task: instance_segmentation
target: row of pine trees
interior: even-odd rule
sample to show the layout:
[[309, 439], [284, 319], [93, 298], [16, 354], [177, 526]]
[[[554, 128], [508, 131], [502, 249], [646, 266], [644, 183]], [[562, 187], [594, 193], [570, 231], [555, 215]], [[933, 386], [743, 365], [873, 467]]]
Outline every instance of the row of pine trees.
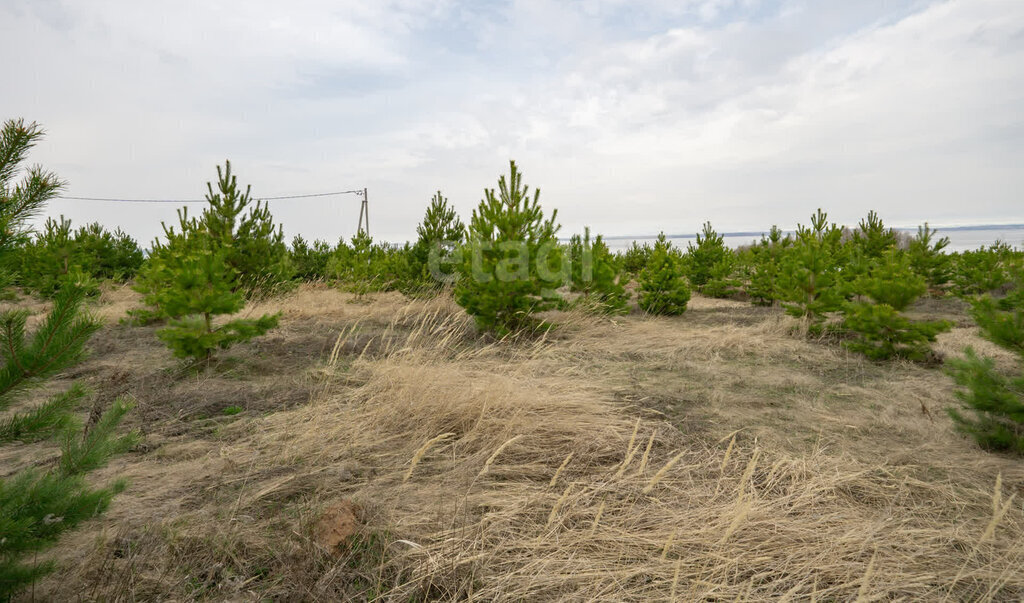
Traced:
[[[229, 162], [217, 169], [217, 181], [207, 184], [206, 207], [194, 217], [183, 208], [146, 255], [129, 235], [93, 224], [75, 229], [67, 219], [49, 220], [34, 235], [28, 223], [64, 185], [54, 174], [32, 167], [20, 182], [13, 182], [28, 151], [43, 133], [36, 125], [14, 120], [4, 123], [0, 147], [0, 283], [9, 296], [12, 284], [53, 300], [51, 314], [30, 334], [25, 312], [11, 308], [0, 313], [0, 445], [51, 439], [61, 446], [61, 463], [51, 470], [29, 468], [0, 480], [0, 600], [13, 594], [50, 568], [26, 559], [82, 520], [101, 511], [123, 484], [87, 487], [83, 476], [135, 442], [135, 434], [118, 435], [118, 424], [131, 405], [117, 400], [84, 430], [75, 417], [88, 393], [76, 386], [28, 410], [13, 411], [27, 388], [78, 362], [99, 323], [84, 307], [104, 279], [128, 282], [143, 295], [144, 306], [129, 312], [132, 322], [157, 324], [156, 334], [173, 355], [197, 366], [211, 363], [217, 352], [268, 332], [279, 324], [278, 314], [239, 318], [247, 301], [285, 293], [302, 281], [326, 281], [352, 292], [356, 301], [367, 301], [370, 292], [396, 290], [411, 296], [449, 293], [475, 320], [481, 332], [500, 339], [527, 336], [550, 329], [548, 310], [573, 308], [603, 314], [629, 313], [633, 299], [642, 312], [659, 315], [683, 315], [694, 290], [706, 296], [735, 298], [762, 305], [779, 305], [799, 320], [801, 335], [839, 343], [876, 361], [898, 359], [939, 364], [930, 346], [950, 322], [913, 320], [906, 312], [921, 295], [957, 295], [971, 302], [972, 315], [985, 337], [1018, 353], [1024, 366], [1024, 253], [1003, 244], [957, 255], [944, 252], [949, 242], [924, 225], [911, 240], [904, 240], [872, 211], [854, 230], [838, 226], [820, 209], [790, 235], [776, 227], [752, 245], [733, 251], [709, 223], [683, 251], [661, 234], [655, 243], [612, 253], [601, 236], [586, 230], [561, 243], [556, 210], [547, 214], [514, 161], [464, 223], [440, 191], [433, 197], [417, 230], [417, 241], [400, 246], [375, 242], [364, 232], [334, 245], [295, 237], [289, 245], [266, 205], [240, 186]], [[1024, 375], [1000, 374], [992, 361], [967, 350], [965, 358], [946, 363], [965, 407], [950, 412], [958, 427], [989, 449], [1024, 452]]]

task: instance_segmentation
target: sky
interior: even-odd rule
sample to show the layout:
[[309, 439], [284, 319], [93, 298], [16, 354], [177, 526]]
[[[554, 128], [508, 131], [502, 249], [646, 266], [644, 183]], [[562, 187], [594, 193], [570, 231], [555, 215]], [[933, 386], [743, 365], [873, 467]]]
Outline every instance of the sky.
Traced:
[[[838, 223], [853, 225], [872, 208], [894, 226], [1024, 223], [1024, 0], [778, 0], [479, 0], [292, 0], [140, 2], [128, 0], [0, 0], [0, 51], [5, 59], [0, 92], [0, 119], [19, 117], [40, 123], [48, 133], [29, 158], [67, 180], [66, 196], [201, 200], [225, 158], [257, 198], [368, 188], [370, 230], [375, 239], [410, 240], [432, 195], [440, 189], [465, 220], [514, 159], [547, 212], [557, 209], [563, 237], [588, 226], [608, 236], [693, 233], [708, 219], [721, 232], [792, 228], [821, 206]], [[333, 240], [356, 232], [360, 198], [349, 196], [273, 201], [270, 208], [288, 235]], [[47, 213], [124, 229], [147, 245], [179, 206], [60, 200], [50, 202]]]

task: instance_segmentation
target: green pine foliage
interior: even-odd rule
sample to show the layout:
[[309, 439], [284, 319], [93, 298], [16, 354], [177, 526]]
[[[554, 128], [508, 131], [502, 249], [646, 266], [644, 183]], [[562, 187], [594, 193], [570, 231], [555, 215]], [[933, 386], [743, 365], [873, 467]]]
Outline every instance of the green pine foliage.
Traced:
[[284, 241], [283, 226], [275, 226], [267, 202], [253, 201], [251, 194], [251, 186], [247, 186], [243, 193], [239, 188], [236, 177], [232, 174], [230, 161], [226, 161], [224, 169], [217, 165], [218, 182], [216, 192], [212, 183], [207, 183], [208, 191], [206, 197], [208, 204], [200, 219], [200, 227], [208, 233], [216, 245], [225, 249], [227, 264], [237, 272], [237, 286], [250, 294], [267, 294], [280, 289], [291, 279], [293, 271], [287, 246]]
[[941, 287], [950, 281], [952, 264], [951, 256], [943, 252], [950, 243], [949, 237], [936, 238], [936, 231], [931, 229], [926, 222], [923, 226], [919, 226], [917, 234], [910, 242], [908, 250], [911, 266], [915, 273], [924, 278], [930, 288], [935, 289]]
[[178, 211], [179, 231], [163, 223], [164, 240], [155, 240], [148, 258], [139, 272], [133, 288], [141, 293], [146, 307], [128, 311], [136, 323], [147, 323], [171, 318], [182, 319], [185, 315], [168, 313], [163, 304], [168, 298], [168, 291], [177, 287], [178, 271], [195, 269], [185, 260], [193, 254], [216, 253], [221, 257], [230, 276], [232, 291], [249, 296], [267, 294], [284, 289], [294, 273], [288, 248], [283, 241], [283, 229], [273, 225], [273, 220], [266, 206], [257, 202], [253, 206], [248, 186], [244, 193], [239, 190], [237, 179], [231, 172], [230, 161], [224, 169], [217, 167], [218, 179], [216, 192], [208, 182], [207, 206], [198, 218], [188, 216], [187, 206]]
[[[84, 474], [105, 464], [110, 457], [134, 445], [136, 434], [118, 436], [114, 433], [130, 406], [118, 399], [82, 436], [74, 411], [85, 396], [85, 390], [77, 385], [31, 408], [10, 412], [28, 388], [42, 384], [45, 380], [77, 363], [83, 357], [86, 342], [99, 327], [98, 321], [80, 310], [86, 293], [84, 289], [67, 284], [54, 293], [52, 309], [32, 333], [28, 333], [28, 312], [8, 308], [0, 313], [0, 447], [54, 438], [62, 444], [58, 464], [50, 470], [32, 466], [6, 471], [0, 482], [0, 600], [9, 600], [55, 567], [52, 562], [38, 562], [35, 555], [50, 546], [65, 532], [104, 511], [113, 496], [124, 488], [123, 480], [100, 488], [87, 484]], [[18, 245], [27, 239], [27, 223], [60, 188], [60, 180], [39, 168], [31, 168], [22, 183], [11, 185], [19, 164], [42, 132], [35, 124], [26, 126], [23, 121], [6, 121], [0, 134], [0, 261], [9, 266]]]
[[205, 230], [200, 229], [195, 221], [189, 221], [182, 215], [181, 229], [191, 240], [191, 244], [172, 249], [161, 255], [160, 263], [162, 287], [152, 294], [156, 305], [169, 320], [168, 325], [157, 331], [157, 335], [171, 350], [176, 357], [197, 360], [210, 360], [215, 350], [229, 348], [233, 345], [264, 334], [277, 325], [279, 315], [265, 315], [257, 319], [235, 319], [217, 323], [215, 317], [234, 314], [242, 310], [245, 304], [244, 294], [236, 286], [236, 272], [227, 261], [229, 250], [216, 243]]
[[31, 234], [30, 221], [41, 212], [47, 201], [57, 195], [64, 184], [55, 174], [37, 166], [29, 167], [21, 181], [14, 181], [28, 153], [44, 135], [43, 129], [35, 123], [26, 124], [22, 119], [6, 120], [0, 130], [0, 254], [4, 255], [26, 242]]
[[799, 226], [792, 246], [782, 255], [778, 285], [778, 294], [787, 313], [808, 320], [810, 333], [820, 333], [822, 324], [828, 313], [838, 310], [844, 301], [841, 276], [844, 252], [841, 242], [842, 230], [834, 223], [828, 223], [827, 214], [819, 209], [811, 218], [811, 227]]
[[862, 256], [870, 260], [878, 260], [887, 252], [897, 246], [897, 233], [892, 229], [886, 227], [881, 219], [875, 211], [871, 210], [865, 219], [861, 220], [853, 235], [851, 243]]
[[629, 295], [621, 281], [617, 260], [599, 235], [592, 241], [590, 235], [590, 229], [586, 226], [583, 236], [572, 235], [568, 248], [568, 252], [571, 277], [570, 290], [581, 294], [576, 303], [580, 304], [599, 312], [609, 314], [623, 314], [628, 312]]
[[501, 175], [497, 191], [486, 188], [484, 198], [473, 212], [459, 265], [459, 277], [454, 290], [456, 300], [475, 320], [480, 329], [501, 336], [542, 326], [534, 317], [535, 313], [554, 307], [560, 299], [556, 290], [568, 277], [563, 272], [562, 256], [556, 236], [559, 227], [556, 223], [557, 210], [547, 219], [539, 203], [540, 191], [534, 190], [532, 196], [513, 160], [508, 178]]
[[705, 296], [716, 298], [730, 298], [739, 294], [742, 289], [744, 281], [744, 268], [741, 264], [739, 255], [731, 249], [726, 249], [726, 254], [712, 266], [709, 280], [705, 284], [701, 291]]
[[627, 249], [617, 254], [619, 260], [624, 274], [635, 277], [647, 266], [653, 249], [647, 242], [640, 246], [635, 240]]
[[299, 234], [293, 238], [290, 250], [290, 259], [295, 279], [308, 282], [325, 280], [328, 276], [327, 267], [333, 251], [329, 243], [321, 240], [314, 241], [311, 245]]
[[19, 284], [46, 297], [52, 297], [63, 283], [70, 281], [92, 293], [97, 293], [99, 281], [109, 279], [124, 283], [135, 274], [143, 262], [143, 254], [136, 241], [119, 229], [112, 232], [106, 230], [98, 223], [92, 223], [73, 231], [71, 221], [61, 216], [59, 220], [47, 219], [41, 232], [17, 254], [16, 266]]
[[868, 216], [860, 221], [858, 228], [852, 231], [848, 241], [844, 246], [844, 257], [841, 267], [843, 278], [840, 284], [844, 298], [848, 300], [855, 296], [856, 292], [851, 288], [856, 280], [870, 273], [887, 252], [897, 247], [898, 238], [895, 231], [886, 227], [875, 211], [869, 211]]
[[165, 223], [161, 223], [164, 233], [164, 241], [157, 239], [153, 241], [150, 253], [139, 272], [132, 288], [142, 294], [145, 307], [128, 310], [127, 314], [136, 324], [147, 324], [167, 319], [169, 316], [161, 305], [161, 300], [165, 297], [167, 289], [173, 287], [174, 267], [181, 261], [181, 257], [200, 250], [202, 238], [195, 235], [201, 230], [198, 221], [188, 215], [188, 207], [183, 207], [177, 213], [180, 229], [176, 230]]
[[374, 244], [371, 236], [361, 230], [351, 238], [351, 246], [340, 242], [328, 263], [327, 271], [330, 277], [341, 283], [343, 288], [357, 295], [357, 300], [370, 292], [386, 290], [387, 285], [383, 263], [386, 255], [386, 249]]
[[686, 271], [686, 275], [691, 285], [703, 292], [705, 285], [714, 278], [730, 274], [734, 259], [731, 251], [724, 245], [724, 238], [715, 231], [710, 222], [706, 222], [701, 233], [696, 234], [696, 246], [688, 242], [688, 249], [684, 259], [684, 267]]
[[1016, 263], [1008, 268], [1015, 286], [1008, 295], [997, 300], [987, 296], [976, 299], [972, 306], [972, 316], [980, 327], [983, 336], [1017, 355], [1019, 362], [1016, 375], [1008, 375], [999, 371], [991, 358], [979, 357], [973, 349], [967, 347], [965, 358], [949, 361], [949, 373], [960, 388], [956, 393], [962, 408], [950, 408], [948, 411], [958, 430], [975, 438], [979, 445], [988, 450], [1006, 451], [1024, 455], [1024, 361], [1024, 264]]
[[329, 278], [343, 289], [356, 294], [356, 301], [362, 301], [367, 294], [372, 292], [396, 290], [409, 295], [417, 294], [431, 287], [424, 280], [414, 257], [415, 247], [407, 243], [401, 246], [384, 243], [375, 243], [371, 237], [362, 230], [351, 238], [351, 246], [342, 240], [332, 253], [327, 263], [326, 271]]
[[782, 230], [774, 224], [767, 235], [762, 235], [762, 240], [748, 250], [748, 259], [749, 281], [747, 287], [747, 292], [753, 304], [771, 306], [781, 298], [779, 283], [782, 270], [782, 259], [793, 244], [793, 239], [788, 235], [783, 236]]
[[852, 285], [852, 291], [860, 298], [844, 305], [843, 328], [854, 335], [856, 339], [844, 343], [848, 348], [861, 353], [874, 360], [901, 358], [916, 361], [926, 361], [934, 358], [930, 345], [939, 333], [949, 330], [953, 324], [947, 321], [912, 321], [901, 313], [928, 289], [925, 279], [913, 272], [908, 257], [891, 247], [875, 263], [869, 273], [859, 276]]
[[953, 261], [953, 290], [957, 295], [968, 297], [999, 291], [1011, 284], [1011, 276], [1007, 267], [1021, 257], [1021, 252], [1002, 242], [998, 242], [988, 247], [970, 251], [964, 251], [956, 255]]
[[690, 289], [684, 277], [679, 256], [671, 251], [671, 243], [667, 241], [664, 233], [660, 233], [654, 246], [647, 265], [641, 272], [638, 278], [638, 306], [644, 311], [652, 314], [671, 315], [679, 315], [685, 311], [691, 295]]
[[455, 266], [458, 262], [456, 253], [465, 239], [465, 227], [454, 209], [440, 191], [437, 191], [426, 211], [423, 221], [417, 226], [418, 239], [412, 249], [410, 257], [411, 271], [425, 284], [436, 286], [450, 283], [454, 280]]

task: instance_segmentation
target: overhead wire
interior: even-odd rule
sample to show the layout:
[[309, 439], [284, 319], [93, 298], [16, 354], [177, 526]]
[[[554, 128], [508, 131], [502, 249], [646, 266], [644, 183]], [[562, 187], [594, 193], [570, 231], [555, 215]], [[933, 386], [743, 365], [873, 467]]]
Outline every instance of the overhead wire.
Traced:
[[[205, 203], [208, 199], [140, 199], [78, 196], [58, 195], [57, 199], [85, 201], [115, 202], [130, 203]], [[301, 199], [334, 196], [348, 194], [355, 194], [361, 196], [364, 194], [364, 189], [350, 190], [308, 194], [275, 196], [271, 197], [256, 197], [256, 200], [263, 201]]]

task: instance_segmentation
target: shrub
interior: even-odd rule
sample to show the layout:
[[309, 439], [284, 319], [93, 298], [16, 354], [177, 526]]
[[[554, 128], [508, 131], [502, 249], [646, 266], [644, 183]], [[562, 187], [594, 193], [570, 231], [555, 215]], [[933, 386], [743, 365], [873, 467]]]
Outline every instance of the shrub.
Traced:
[[571, 275], [570, 290], [582, 294], [578, 302], [600, 312], [611, 314], [627, 313], [629, 296], [619, 276], [618, 263], [605, 244], [600, 234], [591, 242], [589, 226], [584, 230], [584, 236], [575, 235], [571, 238], [568, 251]]
[[655, 244], [646, 268], [640, 274], [638, 280], [638, 305], [643, 311], [654, 314], [677, 315], [684, 313], [691, 295], [690, 289], [683, 277], [679, 258], [670, 250], [671, 244], [661, 232]]
[[479, 328], [500, 335], [540, 326], [533, 316], [537, 312], [554, 307], [559, 298], [555, 290], [567, 278], [562, 272], [562, 259], [556, 236], [559, 227], [555, 222], [557, 210], [547, 219], [539, 203], [540, 191], [536, 189], [530, 197], [529, 187], [522, 183], [522, 175], [512, 160], [508, 179], [501, 175], [497, 193], [492, 189], [485, 189], [485, 196], [472, 215], [459, 265], [459, 278], [455, 288], [455, 300], [474, 318]]
[[840, 280], [843, 249], [841, 243], [842, 230], [833, 223], [828, 224], [827, 215], [819, 209], [811, 218], [811, 227], [798, 226], [796, 237], [793, 244], [782, 257], [778, 282], [778, 293], [788, 314], [799, 317], [809, 320], [809, 332], [819, 333], [827, 313], [838, 310], [844, 300]]
[[[955, 394], [963, 405], [959, 408], [947, 409], [958, 430], [972, 436], [984, 449], [1014, 452], [1024, 455], [1024, 373], [1018, 365], [1018, 374], [1014, 376], [1004, 375], [997, 370], [992, 359], [979, 357], [972, 348], [967, 348], [965, 358], [949, 361], [949, 373], [960, 388]], [[972, 315], [986, 338], [1016, 354], [1020, 362], [1024, 362], [1024, 266], [1018, 264], [1009, 268], [1016, 286], [1005, 298], [995, 300], [988, 296], [975, 300], [972, 306]]]
[[924, 279], [912, 271], [908, 258], [891, 247], [875, 264], [870, 273], [859, 277], [853, 284], [853, 292], [866, 299], [846, 303], [843, 308], [844, 316], [843, 327], [857, 336], [856, 340], [844, 343], [849, 348], [875, 360], [902, 358], [917, 361], [929, 360], [932, 356], [930, 345], [939, 333], [949, 330], [953, 325], [947, 321], [911, 321], [900, 313], [928, 289]]
[[[83, 476], [104, 464], [110, 456], [134, 444], [135, 434], [118, 437], [113, 434], [130, 405], [117, 400], [82, 437], [73, 411], [85, 395], [85, 390], [77, 385], [37, 406], [6, 412], [13, 406], [20, 406], [22, 392], [77, 363], [83, 355], [86, 342], [99, 327], [98, 321], [80, 310], [86, 293], [80, 288], [66, 285], [55, 293], [52, 309], [31, 335], [27, 333], [28, 312], [10, 309], [0, 312], [0, 412], [5, 412], [0, 424], [0, 446], [55, 438], [62, 445], [58, 462], [47, 471], [34, 466], [11, 472], [0, 478], [0, 600], [9, 600], [53, 568], [53, 562], [36, 562], [35, 554], [56, 542], [61, 534], [105, 510], [111, 498], [125, 486], [119, 480], [105, 487], [89, 486]], [[35, 124], [26, 125], [22, 120], [9, 120], [0, 128], [0, 262], [9, 266], [28, 234], [27, 223], [62, 186], [54, 174], [32, 167], [23, 181], [11, 186], [18, 167], [42, 132]]]

